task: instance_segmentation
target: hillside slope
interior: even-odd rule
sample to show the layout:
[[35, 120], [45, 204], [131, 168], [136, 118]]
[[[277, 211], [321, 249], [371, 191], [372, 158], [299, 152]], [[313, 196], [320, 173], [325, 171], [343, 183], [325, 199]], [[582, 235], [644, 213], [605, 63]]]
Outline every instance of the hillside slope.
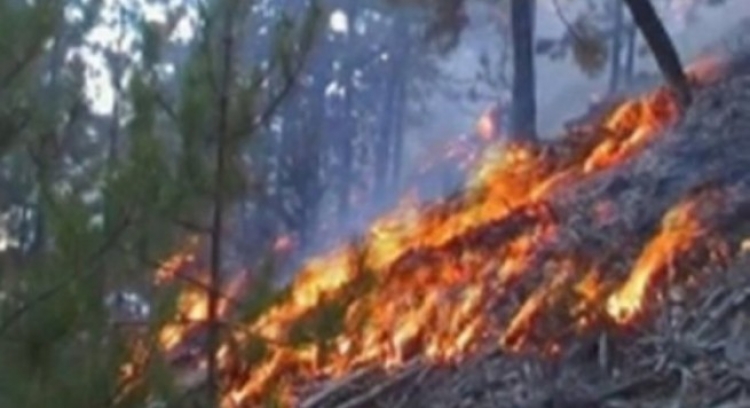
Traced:
[[[640, 328], [578, 338], [573, 347], [557, 360], [503, 356], [500, 352], [447, 370], [437, 370], [416, 386], [417, 390], [406, 407], [597, 407], [601, 406], [656, 407], [674, 406], [689, 407], [738, 407], [750, 404], [743, 396], [748, 390], [750, 375], [750, 278], [746, 239], [750, 234], [750, 160], [750, 75], [740, 74], [724, 80], [700, 93], [695, 104], [680, 125], [631, 162], [561, 195], [555, 206], [563, 217], [568, 239], [554, 250], [565, 252], [574, 240], [576, 247], [600, 253], [612, 252], [615, 258], [627, 258], [627, 252], [639, 250], [640, 238], [657, 230], [662, 216], [676, 201], [710, 192], [729, 195], [721, 204], [707, 203], [688, 218], [670, 220], [675, 230], [698, 218], [711, 232], [699, 237], [699, 243], [670, 261], [666, 271], [673, 286], [661, 293], [668, 305], [657, 310]], [[604, 228], [591, 228], [597, 223], [585, 209], [602, 200], [616, 203], [618, 210]], [[722, 239], [721, 254], [711, 253], [712, 239]]]
[[[607, 406], [648, 407], [726, 407], [747, 406], [750, 400], [743, 400], [750, 384], [750, 273], [750, 253], [750, 154], [750, 75], [738, 69], [740, 63], [721, 80], [699, 91], [696, 101], [680, 123], [636, 155], [602, 171], [554, 189], [546, 203], [556, 225], [555, 238], [536, 243], [522, 280], [513, 287], [513, 296], [489, 309], [503, 325], [501, 347], [487, 347], [465, 359], [439, 364], [423, 364], [414, 359], [392, 375], [360, 375], [345, 377], [307, 400], [306, 407], [603, 407]], [[461, 245], [496, 247], [497, 227], [486, 225]], [[561, 260], [575, 259], [573, 269], [563, 269]]]

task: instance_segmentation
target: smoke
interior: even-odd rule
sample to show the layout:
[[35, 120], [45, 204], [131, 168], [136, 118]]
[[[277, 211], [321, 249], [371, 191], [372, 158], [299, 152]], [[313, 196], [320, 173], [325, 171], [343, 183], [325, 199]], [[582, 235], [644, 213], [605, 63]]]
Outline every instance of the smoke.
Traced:
[[[571, 117], [586, 111], [591, 99], [605, 94], [608, 86], [608, 77], [590, 78], [580, 71], [568, 57], [554, 62], [546, 58], [537, 58], [536, 65], [538, 120], [538, 128], [542, 136], [555, 134]], [[718, 46], [746, 47], [749, 43], [746, 26], [750, 15], [750, 2], [735, 1], [721, 6], [703, 6], [696, 9], [692, 18], [686, 23], [677, 13], [668, 13], [666, 8], [662, 16], [667, 27], [684, 62], [690, 62]], [[435, 138], [458, 134], [469, 127], [487, 106], [487, 100], [456, 99], [452, 96], [443, 98], [437, 97], [430, 102], [429, 117], [425, 118], [426, 126], [410, 133], [414, 150], [433, 143]], [[495, 24], [474, 24], [466, 32], [461, 43], [442, 64], [446, 75], [460, 81], [473, 81], [481, 70], [480, 60], [483, 54], [489, 54], [491, 62], [495, 60], [494, 55], [509, 45], [501, 40]], [[567, 28], [550, 7], [539, 7], [536, 26], [538, 37], [559, 38]], [[637, 57], [636, 71], [658, 76], [658, 70], [649, 53], [645, 52]], [[487, 10], [485, 6], [477, 6], [471, 17], [471, 22], [483, 22], [497, 14]], [[577, 15], [579, 5], [585, 6], [586, 2], [559, 2], [565, 5], [566, 15], [572, 19]], [[497, 93], [494, 89], [483, 89], [480, 85], [480, 92]], [[677, 1], [660, 2], [661, 5], [677, 5]], [[638, 48], [644, 52], [643, 41], [638, 39]]]
[[[301, 241], [298, 236], [282, 235], [275, 240], [274, 246], [278, 251], [281, 271], [278, 275], [279, 283], [287, 283], [309, 258], [352, 243], [367, 239], [374, 222], [383, 217], [396, 212], [401, 212], [405, 208], [413, 208], [449, 198], [464, 189], [471, 173], [476, 171], [481, 155], [494, 140], [490, 136], [471, 132], [455, 135], [442, 143], [424, 147], [424, 152], [413, 159], [410, 171], [397, 184], [379, 192], [370, 187], [362, 195], [353, 194], [351, 211], [344, 214], [336, 211], [336, 202], [335, 197], [338, 192], [333, 190], [314, 218], [320, 221], [312, 233], [314, 240]], [[488, 117], [482, 116], [481, 121], [486, 122]]]
[[[281, 280], [286, 283], [309, 257], [325, 252], [349, 242], [365, 239], [373, 221], [397, 208], [403, 202], [418, 203], [444, 199], [462, 188], [474, 161], [487, 144], [474, 134], [464, 133], [484, 117], [480, 113], [487, 108], [487, 102], [466, 103], [466, 109], [456, 109], [464, 102], [453, 99], [442, 101], [438, 96], [431, 103], [433, 117], [407, 130], [407, 150], [404, 161], [405, 176], [401, 183], [377, 194], [355, 194], [351, 212], [341, 214], [335, 210], [335, 190], [323, 201], [314, 217], [319, 223], [311, 234], [314, 238], [306, 241], [294, 236], [281, 235], [275, 238], [274, 246], [278, 246]], [[569, 59], [554, 63], [540, 57], [537, 66], [539, 127], [542, 137], [556, 134], [564, 122], [585, 112], [598, 95], [602, 95], [607, 87], [607, 78], [592, 79], [584, 76]], [[732, 4], [721, 7], [703, 8], [697, 14], [703, 18], [691, 22], [691, 29], [681, 28], [679, 19], [669, 17], [665, 20], [686, 63], [698, 56], [705, 54], [707, 49], [715, 55], [717, 48], [747, 49], [748, 23], [742, 19], [750, 15], [750, 7]], [[486, 29], [478, 28], [467, 34], [465, 42], [442, 65], [460, 77], [470, 77], [472, 70], [476, 70], [477, 55], [487, 44], [487, 38], [497, 38], [498, 33], [488, 33]], [[627, 93], [634, 93], [653, 86], [661, 80], [650, 55], [646, 53], [639, 57], [636, 68], [643, 73], [641, 86], [631, 86]], [[564, 29], [557, 16], [542, 7], [539, 12], [537, 26], [547, 36]]]

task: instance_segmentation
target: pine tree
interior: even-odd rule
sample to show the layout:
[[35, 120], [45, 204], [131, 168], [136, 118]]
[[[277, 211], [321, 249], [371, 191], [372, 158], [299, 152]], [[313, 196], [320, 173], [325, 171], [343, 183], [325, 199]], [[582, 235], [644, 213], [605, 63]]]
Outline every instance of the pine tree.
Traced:
[[[269, 69], [261, 70], [259, 64], [241, 68], [232, 57], [224, 67], [233, 67], [218, 95], [212, 79], [217, 62], [211, 50], [217, 39], [215, 26], [206, 21], [177, 75], [164, 78], [157, 69], [168, 58], [163, 51], [169, 27], [131, 17], [129, 28], [139, 39], [135, 52], [142, 57], [123, 66], [129, 78], [120, 91], [120, 114], [102, 117], [92, 112], [85, 97], [82, 61], [75, 59], [63, 64], [64, 56], [81, 41], [71, 41], [73, 31], [79, 40], [97, 19], [101, 2], [90, 2], [80, 10], [84, 21], [75, 27], [60, 18], [67, 3], [49, 0], [33, 2], [0, 1], [0, 31], [11, 30], [0, 41], [0, 123], [3, 138], [0, 142], [0, 184], [15, 194], [0, 197], [0, 218], [2, 226], [0, 258], [14, 270], [3, 269], [0, 291], [0, 352], [4, 357], [0, 372], [0, 407], [111, 407], [146, 406], [147, 402], [185, 398], [175, 386], [175, 373], [157, 341], [162, 324], [173, 317], [179, 289], [200, 283], [187, 281], [159, 289], [153, 285], [155, 267], [180, 248], [188, 236], [197, 234], [208, 238], [212, 210], [225, 208], [247, 194], [239, 156], [250, 136], [258, 134], [281, 103], [289, 97], [313, 40], [317, 13], [311, 13], [297, 29], [286, 18], [279, 26]], [[237, 30], [253, 16], [248, 3], [227, 1], [236, 5], [229, 30]], [[200, 288], [216, 299], [221, 289], [220, 278]], [[213, 264], [217, 273], [224, 254], [216, 238]], [[205, 355], [214, 355], [220, 339], [217, 335]], [[132, 300], [135, 292], [152, 294], [140, 303]], [[218, 328], [214, 299], [209, 323]], [[214, 237], [222, 236], [221, 222], [214, 222]], [[221, 146], [225, 153], [212, 158], [208, 153]], [[209, 378], [218, 387], [220, 374], [215, 370]], [[208, 21], [216, 6], [203, 15]], [[210, 400], [218, 400], [216, 387]], [[110, 155], [114, 145], [118, 154]]]

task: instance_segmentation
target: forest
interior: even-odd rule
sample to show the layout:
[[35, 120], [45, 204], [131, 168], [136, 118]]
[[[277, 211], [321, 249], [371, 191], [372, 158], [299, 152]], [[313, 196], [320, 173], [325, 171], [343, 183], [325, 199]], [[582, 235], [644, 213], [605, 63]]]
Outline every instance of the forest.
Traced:
[[[750, 405], [750, 275], [750, 143], [745, 136], [750, 113], [750, 6], [717, 0], [0, 0], [0, 408], [255, 407], [354, 408], [377, 407], [742, 407]], [[703, 37], [707, 19], [722, 32], [688, 56], [684, 46]], [[587, 85], [554, 96], [548, 83]], [[736, 27], [711, 17], [737, 15]]]

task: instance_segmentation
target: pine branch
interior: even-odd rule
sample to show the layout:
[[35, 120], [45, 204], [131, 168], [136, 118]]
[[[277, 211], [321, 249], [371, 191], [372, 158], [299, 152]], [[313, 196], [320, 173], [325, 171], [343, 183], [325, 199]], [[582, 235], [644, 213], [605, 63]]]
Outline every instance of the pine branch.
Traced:
[[15, 63], [8, 72], [0, 76], [0, 92], [8, 88], [15, 79], [22, 74], [23, 71], [30, 66], [33, 61], [39, 56], [44, 49], [44, 44], [48, 37], [44, 32], [33, 41], [32, 45], [24, 55], [18, 60]]
[[106, 402], [101, 406], [106, 407], [114, 407], [118, 406], [124, 397], [128, 395], [129, 392], [141, 382], [143, 381], [143, 376], [145, 372], [144, 368], [148, 367], [157, 351], [158, 351], [158, 343], [150, 340], [145, 361], [136, 368], [133, 375], [129, 378], [119, 382], [115, 388], [106, 399]]
[[[28, 301], [24, 304], [8, 315], [0, 325], [0, 337], [4, 335], [7, 331], [25, 315], [32, 310], [52, 298], [70, 285], [80, 280], [89, 278], [100, 272], [97, 268], [92, 268], [87, 272], [71, 276], [64, 280], [43, 291], [34, 298]], [[114, 247], [119, 239], [131, 224], [132, 220], [126, 216], [123, 221], [110, 235], [88, 258], [83, 265], [91, 265], [98, 261]]]
[[189, 231], [199, 234], [204, 235], [209, 235], [212, 231], [212, 229], [197, 222], [177, 218], [173, 218], [172, 221], [174, 224]]
[[167, 100], [163, 93], [158, 91], [153, 92], [154, 98], [156, 103], [164, 112], [171, 121], [176, 124], [180, 124], [180, 120], [179, 116], [172, 106]]
[[11, 67], [11, 69], [0, 78], [0, 90], [3, 90], [9, 87], [12, 82], [31, 64], [38, 55], [38, 47], [33, 47], [32, 50], [27, 53]]
[[[178, 273], [173, 275], [175, 279], [182, 281], [201, 289], [208, 293], [213, 293], [221, 299], [226, 301], [238, 308], [242, 308], [246, 306], [244, 302], [218, 288], [214, 288], [198, 279], [182, 273]], [[157, 269], [161, 266], [159, 263], [152, 260], [142, 260], [146, 267], [153, 269]]]
[[[282, 102], [289, 96], [294, 89], [302, 72], [306, 66], [307, 61], [313, 45], [314, 36], [309, 36], [304, 38], [300, 47], [300, 54], [297, 59], [297, 63], [292, 71], [287, 73], [284, 79], [284, 83], [281, 89], [270, 100], [263, 111], [253, 122], [249, 132], [252, 134], [261, 128], [266, 126], [269, 121], [273, 117], [280, 107]], [[317, 18], [317, 16], [313, 16], [312, 18]], [[317, 11], [313, 8], [313, 12]]]

